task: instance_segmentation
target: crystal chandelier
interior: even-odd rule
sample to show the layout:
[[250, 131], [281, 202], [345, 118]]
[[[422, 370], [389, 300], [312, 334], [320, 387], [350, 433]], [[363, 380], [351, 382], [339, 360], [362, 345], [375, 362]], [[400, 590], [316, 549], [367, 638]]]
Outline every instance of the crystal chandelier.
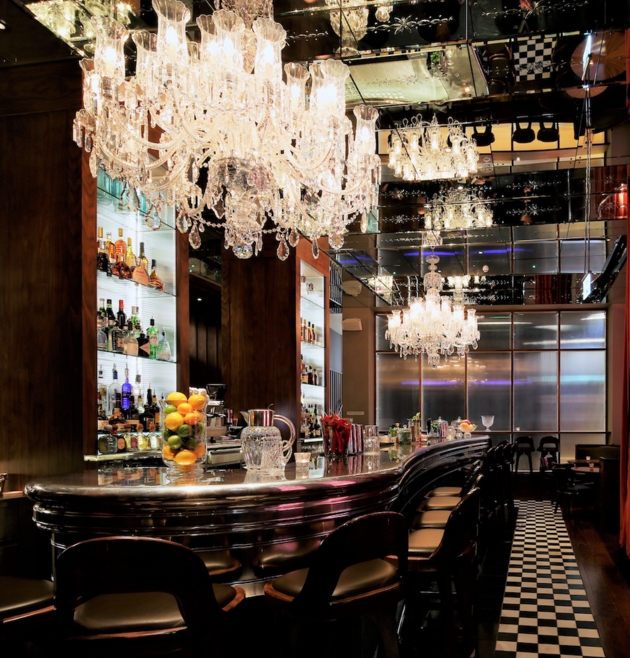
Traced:
[[422, 277], [425, 290], [425, 298], [414, 298], [407, 309], [392, 312], [388, 317], [388, 326], [386, 337], [402, 358], [412, 355], [427, 354], [429, 364], [433, 367], [439, 365], [441, 355], [447, 357], [456, 352], [460, 356], [468, 352], [470, 346], [475, 350], [480, 336], [477, 324], [476, 311], [472, 309], [465, 310], [462, 299], [451, 301], [448, 297], [440, 296], [443, 286], [442, 276], [436, 271], [439, 258], [433, 254], [426, 259], [430, 270]]
[[442, 230], [484, 228], [493, 226], [493, 212], [480, 192], [469, 188], [457, 187], [435, 194], [431, 200], [425, 204], [424, 222], [426, 230]]
[[465, 135], [459, 122], [449, 118], [447, 126], [440, 126], [435, 115], [430, 123], [423, 120], [418, 114], [409, 121], [405, 120], [391, 134], [388, 166], [393, 170], [396, 177], [409, 181], [416, 181], [465, 178], [477, 172], [478, 152], [475, 142]]
[[380, 160], [376, 152], [375, 123], [379, 112], [366, 104], [354, 108], [355, 128], [345, 113], [345, 82], [350, 70], [344, 63], [331, 59], [314, 63], [309, 69], [293, 62], [282, 67], [281, 54], [287, 33], [269, 17], [256, 17], [249, 29], [241, 15], [252, 21], [251, 9], [270, 11], [270, 1], [231, 0], [227, 5], [239, 9], [239, 13], [223, 8], [197, 19], [202, 43], [189, 42], [185, 34], [191, 11], [178, 0], [152, 0], [158, 19], [158, 35], [136, 31], [132, 36], [137, 52], [135, 76], [125, 79], [124, 45], [129, 35], [123, 26], [108, 18], [93, 18], [97, 38], [94, 60], [84, 60], [84, 109], [76, 113], [74, 139], [90, 153], [90, 169], [95, 177], [100, 166], [113, 178], [124, 180], [132, 208], [141, 192], [147, 199], [149, 225], [160, 226], [155, 217], [164, 204], [175, 207], [177, 229], [190, 232], [189, 241], [195, 249], [201, 244], [200, 232], [207, 226], [225, 228], [225, 246], [244, 259], [261, 250], [263, 233], [277, 233], [278, 257], [284, 260], [303, 234], [312, 240], [315, 257], [319, 253], [317, 239], [327, 235], [332, 249], [342, 248], [347, 225], [376, 205], [380, 175]]
[[339, 9], [330, 9], [329, 18], [335, 34], [341, 38], [341, 47], [337, 51], [346, 56], [358, 54], [358, 42], [366, 35], [369, 13], [369, 9], [365, 6], [363, 0], [325, 0], [327, 7], [336, 7]]

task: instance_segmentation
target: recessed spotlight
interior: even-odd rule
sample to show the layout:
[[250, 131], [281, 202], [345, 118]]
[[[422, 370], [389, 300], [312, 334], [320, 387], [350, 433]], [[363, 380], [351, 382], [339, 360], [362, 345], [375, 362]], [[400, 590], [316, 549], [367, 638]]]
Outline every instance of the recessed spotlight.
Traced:
[[5, 30], [7, 29], [7, 25], [5, 21], [2, 19], [0, 19], [0, 30]]
[[197, 301], [200, 302], [202, 301], [202, 298], [197, 298]]

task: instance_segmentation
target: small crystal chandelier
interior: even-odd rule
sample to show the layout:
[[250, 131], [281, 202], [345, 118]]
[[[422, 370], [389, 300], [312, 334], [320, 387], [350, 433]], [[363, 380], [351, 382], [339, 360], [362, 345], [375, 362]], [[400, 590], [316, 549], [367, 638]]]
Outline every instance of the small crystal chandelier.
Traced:
[[433, 367], [439, 365], [441, 355], [447, 357], [456, 352], [460, 357], [468, 352], [471, 346], [475, 350], [480, 336], [477, 324], [476, 311], [472, 309], [465, 310], [462, 299], [454, 299], [453, 304], [448, 297], [439, 295], [443, 288], [443, 279], [436, 269], [440, 258], [433, 254], [426, 259], [430, 269], [423, 277], [425, 292], [425, 298], [414, 298], [407, 309], [392, 312], [388, 317], [388, 328], [385, 335], [397, 352], [405, 359], [410, 355], [427, 354], [429, 364]]
[[483, 198], [481, 192], [460, 186], [456, 188], [452, 188], [434, 195], [432, 199], [425, 204], [424, 224], [426, 230], [444, 230], [482, 228], [493, 226], [493, 214], [487, 200]]
[[[465, 135], [459, 122], [449, 118], [447, 126], [441, 127], [435, 115], [430, 123], [423, 120], [418, 114], [409, 121], [405, 120], [391, 134], [388, 166], [393, 170], [396, 177], [409, 181], [456, 179], [465, 178], [477, 172], [478, 152], [475, 142]], [[442, 128], [446, 129], [446, 136]]]
[[376, 205], [380, 178], [380, 159], [376, 152], [375, 126], [378, 110], [362, 104], [354, 109], [355, 127], [345, 113], [345, 82], [350, 70], [343, 62], [330, 59], [312, 64], [310, 70], [294, 62], [282, 67], [281, 53], [287, 32], [270, 17], [254, 17], [251, 11], [271, 13], [271, 1], [224, 0], [222, 9], [197, 18], [202, 43], [189, 42], [185, 34], [191, 11], [178, 0], [152, 0], [158, 19], [158, 33], [135, 32], [132, 36], [137, 52], [135, 76], [125, 79], [124, 44], [130, 34], [122, 25], [108, 18], [93, 18], [96, 35], [95, 59], [80, 62], [84, 71], [84, 109], [76, 113], [74, 139], [90, 153], [89, 164], [94, 177], [101, 166], [110, 177], [123, 180], [133, 208], [140, 193], [146, 195], [150, 227], [160, 226], [155, 217], [165, 204], [176, 208], [176, 225], [182, 233], [190, 229], [189, 241], [195, 249], [201, 245], [200, 233], [207, 226], [225, 228], [225, 248], [232, 248], [237, 256], [247, 259], [261, 250], [263, 233], [276, 233], [279, 259], [286, 259], [302, 233], [312, 240], [315, 258], [319, 254], [318, 239], [326, 235], [333, 250], [341, 248], [349, 223]]
[[366, 35], [369, 15], [369, 9], [364, 4], [363, 0], [325, 0], [327, 7], [335, 7], [338, 9], [331, 9], [329, 13], [329, 19], [335, 34], [341, 38], [341, 47], [336, 51], [346, 56], [358, 54], [358, 42]]

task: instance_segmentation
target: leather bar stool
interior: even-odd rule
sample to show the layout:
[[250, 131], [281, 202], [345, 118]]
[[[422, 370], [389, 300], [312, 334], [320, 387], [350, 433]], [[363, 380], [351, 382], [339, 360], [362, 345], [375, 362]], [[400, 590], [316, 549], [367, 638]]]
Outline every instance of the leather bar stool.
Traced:
[[245, 596], [242, 589], [212, 582], [203, 560], [192, 551], [180, 544], [158, 539], [127, 537], [110, 537], [84, 541], [68, 548], [57, 558], [56, 571], [55, 609], [58, 619], [58, 637], [62, 651], [72, 655], [96, 654], [101, 655], [160, 655], [184, 648], [190, 648], [200, 655], [207, 655], [210, 646], [221, 655], [223, 637], [230, 617], [227, 613], [238, 606]]
[[[450, 656], [453, 652], [453, 640], [455, 633], [454, 609], [451, 582], [455, 582], [455, 589], [458, 596], [465, 636], [469, 643], [474, 641], [472, 605], [472, 583], [474, 579], [474, 571], [473, 567], [477, 551], [477, 541], [481, 492], [478, 487], [473, 487], [457, 504], [451, 512], [444, 529], [423, 528], [411, 532], [409, 536], [409, 560], [410, 590], [407, 600], [412, 606], [414, 602], [414, 586], [413, 579], [415, 575], [430, 574], [437, 583], [445, 622], [446, 653]], [[392, 557], [387, 559], [396, 565], [396, 560]]]
[[253, 562], [253, 568], [256, 576], [265, 578], [278, 577], [290, 571], [307, 568], [321, 543], [319, 539], [288, 541], [261, 547]]
[[460, 496], [462, 489], [466, 487], [466, 483], [471, 477], [473, 482], [481, 468], [482, 460], [477, 460], [468, 474], [463, 486], [443, 486], [437, 487], [429, 492], [426, 497], [443, 496]]
[[460, 501], [463, 497], [467, 495], [474, 486], [477, 486], [477, 482], [482, 472], [482, 464], [468, 476], [466, 482], [457, 495], [430, 496], [426, 497], [418, 507], [416, 511], [422, 513], [432, 511], [437, 511], [452, 510]]
[[[353, 519], [331, 532], [323, 541], [314, 555], [309, 568], [293, 571], [266, 584], [264, 588], [265, 602], [271, 610], [292, 619], [292, 654], [303, 654], [303, 649], [297, 643], [300, 622], [308, 623], [311, 629], [314, 623], [339, 620], [362, 616], [371, 620], [379, 630], [385, 658], [397, 658], [399, 654], [396, 626], [396, 610], [398, 602], [404, 598], [407, 567], [408, 533], [406, 520], [403, 515], [391, 512], [378, 512]], [[396, 556], [396, 567], [383, 558], [391, 555]]]
[[196, 553], [203, 561], [213, 582], [231, 582], [237, 580], [242, 570], [242, 563], [228, 550], [221, 550], [217, 551], [196, 551]]
[[517, 474], [518, 472], [518, 467], [521, 456], [526, 456], [529, 462], [529, 470], [530, 474], [533, 474], [532, 455], [535, 449], [532, 437], [528, 436], [522, 436], [524, 437], [519, 437], [514, 440], [515, 450], [515, 465], [514, 469]]
[[45, 613], [53, 613], [53, 583], [49, 581], [9, 576], [0, 576], [0, 622], [3, 626], [25, 621], [36, 618]]

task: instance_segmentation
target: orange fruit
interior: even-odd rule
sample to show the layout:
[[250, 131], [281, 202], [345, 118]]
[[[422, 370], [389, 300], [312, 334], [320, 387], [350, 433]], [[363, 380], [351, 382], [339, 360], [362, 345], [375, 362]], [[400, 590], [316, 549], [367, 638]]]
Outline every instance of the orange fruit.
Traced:
[[184, 422], [184, 418], [179, 412], [174, 412], [167, 415], [165, 419], [165, 425], [168, 429], [172, 431], [176, 431]]
[[199, 422], [201, 422], [205, 423], [207, 420], [206, 415], [204, 412], [200, 411], [195, 411], [197, 412], [194, 412], [197, 416]]
[[187, 397], [183, 393], [177, 392], [172, 392], [167, 396], [166, 401], [172, 404], [177, 407], [180, 403], [187, 402]]
[[183, 416], [187, 416], [185, 415], [193, 411], [193, 407], [188, 403], [183, 403], [178, 406], [177, 411], [177, 412]]
[[205, 443], [201, 443], [196, 446], [196, 447], [194, 451], [196, 455], [198, 458], [203, 457], [206, 453], [206, 447]]
[[197, 425], [199, 422], [199, 418], [197, 414], [199, 412], [190, 412], [183, 418], [183, 422], [189, 425]]
[[165, 445], [163, 448], [162, 452], [164, 459], [169, 460], [174, 460], [175, 458], [175, 454], [169, 445]]
[[206, 405], [206, 399], [204, 395], [198, 394], [194, 394], [188, 399], [188, 403], [192, 406], [193, 410], [199, 411], [203, 410]]
[[186, 450], [181, 450], [175, 457], [175, 463], [182, 465], [191, 465], [195, 463], [197, 459], [197, 455], [194, 451]]

